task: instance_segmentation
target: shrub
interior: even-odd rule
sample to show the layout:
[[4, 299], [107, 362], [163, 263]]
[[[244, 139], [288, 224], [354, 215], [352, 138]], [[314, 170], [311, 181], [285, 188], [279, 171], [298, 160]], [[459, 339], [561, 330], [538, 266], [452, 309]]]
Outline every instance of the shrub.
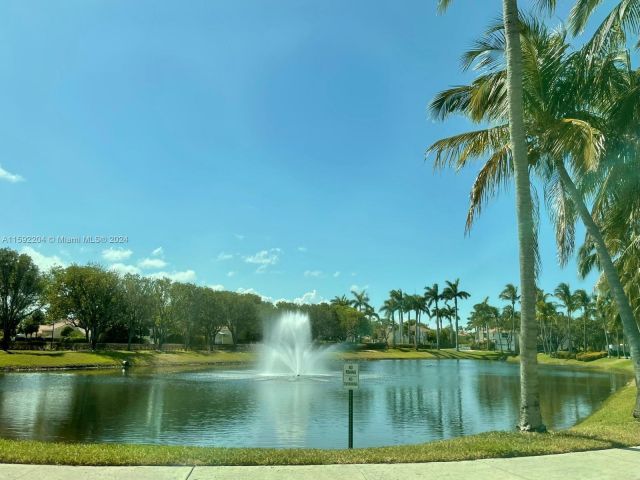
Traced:
[[575, 359], [576, 357], [577, 356], [573, 353], [569, 353], [568, 351], [559, 351], [551, 354], [552, 358], [565, 359]]
[[576, 355], [576, 360], [580, 361], [587, 362], [607, 357], [607, 352], [584, 352]]

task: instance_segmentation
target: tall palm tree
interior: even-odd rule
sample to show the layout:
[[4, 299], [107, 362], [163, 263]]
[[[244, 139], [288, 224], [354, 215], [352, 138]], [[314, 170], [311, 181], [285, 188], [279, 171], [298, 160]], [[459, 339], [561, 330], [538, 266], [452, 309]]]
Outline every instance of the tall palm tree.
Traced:
[[[506, 89], [508, 108], [509, 149], [515, 177], [516, 211], [518, 235], [521, 298], [521, 351], [520, 362], [521, 366], [520, 413], [519, 428], [524, 431], [545, 431], [540, 410], [537, 365], [537, 337], [535, 313], [535, 269], [536, 245], [530, 180], [528, 169], [527, 145], [524, 118], [523, 69], [523, 59], [520, 41], [520, 26], [517, 0], [503, 0], [503, 16], [505, 44], [505, 51], [507, 62]], [[450, 0], [439, 0], [439, 9], [445, 9], [449, 5]]]
[[395, 348], [396, 344], [396, 334], [395, 317], [395, 313], [398, 307], [394, 299], [391, 298], [384, 301], [383, 306], [379, 309], [386, 317], [391, 319], [392, 331], [392, 343]]
[[582, 309], [583, 333], [583, 352], [587, 352], [587, 321], [589, 316], [591, 312], [590, 308], [591, 306], [591, 298], [584, 289], [577, 289], [574, 293], [574, 299], [575, 305], [578, 309]]
[[446, 281], [446, 286], [443, 292], [444, 297], [454, 302], [454, 306], [455, 330], [455, 347], [457, 351], [459, 351], [458, 332], [459, 327], [458, 326], [459, 317], [458, 314], [458, 300], [466, 299], [470, 297], [470, 294], [467, 292], [459, 289], [459, 279], [456, 279], [454, 282]]
[[430, 287], [425, 287], [425, 294], [424, 294], [427, 304], [429, 308], [433, 305], [435, 306], [431, 311], [436, 318], [436, 346], [439, 351], [440, 349], [440, 331], [441, 329], [440, 312], [438, 305], [439, 300], [442, 300], [442, 295], [439, 290], [439, 286], [436, 282]]
[[[510, 342], [514, 339], [515, 331], [515, 306], [516, 302], [520, 300], [520, 296], [518, 293], [518, 287], [510, 283], [505, 286], [505, 287], [501, 293], [499, 294], [499, 298], [503, 300], [511, 302], [511, 325]], [[517, 355], [517, 347], [515, 352]], [[515, 347], [515, 341], [514, 344]]]
[[389, 295], [391, 299], [393, 299], [396, 305], [397, 310], [399, 314], [399, 320], [400, 342], [402, 344], [404, 344], [404, 321], [403, 314], [405, 310], [405, 293], [400, 289], [395, 290], [391, 290]]
[[554, 296], [559, 299], [566, 311], [567, 318], [566, 331], [566, 336], [568, 343], [569, 356], [572, 352], [572, 339], [571, 324], [573, 320], [572, 314], [577, 308], [577, 298], [571, 290], [570, 286], [567, 283], [563, 282], [558, 285], [554, 291]]

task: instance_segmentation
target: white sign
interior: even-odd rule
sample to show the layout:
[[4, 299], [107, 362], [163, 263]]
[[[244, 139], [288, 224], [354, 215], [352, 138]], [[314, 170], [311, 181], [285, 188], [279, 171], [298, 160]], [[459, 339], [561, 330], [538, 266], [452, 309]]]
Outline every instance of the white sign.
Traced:
[[349, 389], [355, 389], [359, 388], [359, 367], [358, 363], [345, 363], [343, 371], [343, 387]]

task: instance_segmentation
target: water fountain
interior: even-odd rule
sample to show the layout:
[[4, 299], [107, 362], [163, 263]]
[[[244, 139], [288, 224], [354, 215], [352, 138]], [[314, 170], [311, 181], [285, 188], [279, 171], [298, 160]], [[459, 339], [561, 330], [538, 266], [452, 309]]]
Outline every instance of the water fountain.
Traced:
[[284, 375], [297, 376], [320, 375], [328, 373], [323, 365], [327, 357], [327, 350], [318, 348], [312, 344], [310, 320], [306, 313], [298, 312], [286, 312], [280, 316], [272, 326], [266, 328], [264, 340], [259, 361], [260, 369], [267, 375]]

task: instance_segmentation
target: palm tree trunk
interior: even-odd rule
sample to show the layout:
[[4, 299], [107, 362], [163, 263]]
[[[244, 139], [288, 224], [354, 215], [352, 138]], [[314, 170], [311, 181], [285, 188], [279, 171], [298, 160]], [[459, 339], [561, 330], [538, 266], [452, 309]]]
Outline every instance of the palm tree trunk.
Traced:
[[634, 418], [640, 418], [640, 332], [628, 299], [625, 293], [617, 272], [600, 231], [585, 205], [582, 196], [574, 184], [560, 160], [556, 164], [563, 184], [567, 190], [586, 228], [589, 235], [594, 241], [600, 264], [605, 274], [607, 282], [616, 302], [623, 327], [623, 334], [628, 338], [635, 377], [636, 385], [636, 402], [633, 412]]
[[515, 175], [516, 207], [518, 230], [519, 256], [522, 310], [521, 314], [520, 343], [520, 415], [519, 428], [524, 431], [542, 431], [546, 430], [542, 420], [539, 401], [539, 388], [537, 358], [537, 327], [535, 315], [536, 288], [535, 283], [535, 253], [533, 207], [531, 196], [525, 133], [522, 76], [522, 54], [520, 42], [520, 31], [517, 0], [503, 0], [503, 18], [505, 30], [507, 65], [507, 90], [509, 102], [509, 130]]
[[458, 313], [457, 298], [454, 298], [455, 316], [455, 345], [456, 351], [459, 351], [458, 334]]

